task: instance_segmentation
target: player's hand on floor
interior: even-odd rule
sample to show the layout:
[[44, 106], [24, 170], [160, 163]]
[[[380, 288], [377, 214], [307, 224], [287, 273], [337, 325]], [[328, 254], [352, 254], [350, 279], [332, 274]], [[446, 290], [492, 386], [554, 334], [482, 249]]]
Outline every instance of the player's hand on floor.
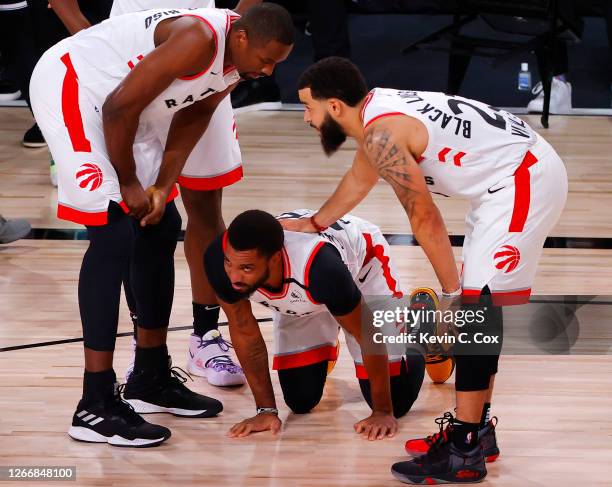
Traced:
[[270, 431], [275, 435], [281, 430], [282, 422], [276, 414], [266, 413], [260, 413], [253, 417], [244, 420], [236, 424], [228, 431], [227, 436], [232, 438], [245, 437], [252, 433], [266, 431]]
[[151, 225], [155, 225], [159, 223], [165, 211], [167, 198], [168, 198], [168, 192], [155, 186], [151, 186], [145, 191], [150, 204], [150, 209], [148, 213], [141, 218], [141, 226]]
[[150, 203], [149, 198], [140, 183], [138, 182], [128, 185], [121, 185], [120, 189], [123, 201], [128, 208], [131, 215], [139, 219], [143, 218], [150, 210]]
[[297, 232], [310, 233], [315, 233], [317, 232], [316, 228], [312, 224], [310, 218], [283, 218], [278, 220], [282, 226], [284, 230]]
[[397, 421], [392, 414], [377, 412], [373, 412], [370, 416], [354, 424], [354, 428], [357, 434], [360, 434], [363, 438], [371, 441], [383, 439], [387, 437], [392, 437], [396, 434], [398, 427]]

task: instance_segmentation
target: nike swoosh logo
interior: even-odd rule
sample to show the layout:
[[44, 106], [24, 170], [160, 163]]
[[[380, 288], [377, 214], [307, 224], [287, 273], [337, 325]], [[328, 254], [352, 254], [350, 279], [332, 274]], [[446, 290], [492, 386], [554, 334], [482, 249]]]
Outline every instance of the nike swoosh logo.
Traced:
[[210, 74], [214, 76], [218, 75], [219, 73], [220, 72], [216, 72], [216, 73], [211, 71]]
[[488, 189], [488, 192], [489, 194], [493, 194], [505, 188], [506, 187], [502, 187], [500, 188], [499, 188], [495, 190]]
[[207, 311], [210, 311], [215, 310], [221, 307], [218, 305], [216, 306], [206, 306], [203, 308]]
[[360, 283], [363, 283], [365, 281], [369, 274], [371, 270], [371, 267], [367, 272], [363, 278], [358, 279]]

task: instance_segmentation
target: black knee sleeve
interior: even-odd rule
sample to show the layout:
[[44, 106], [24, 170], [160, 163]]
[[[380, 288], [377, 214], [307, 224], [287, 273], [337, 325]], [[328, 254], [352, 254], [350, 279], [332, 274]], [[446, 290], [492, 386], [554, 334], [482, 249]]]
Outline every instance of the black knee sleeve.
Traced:
[[398, 376], [391, 378], [391, 391], [394, 408], [394, 413], [395, 417], [401, 417], [409, 411], [416, 400], [420, 391], [423, 382], [425, 371], [425, 359], [422, 354], [415, 352], [416, 353], [406, 355], [406, 368], [402, 367], [402, 373]]
[[90, 241], [81, 266], [78, 290], [79, 304], [85, 347], [100, 351], [114, 351], [117, 328], [122, 277], [129, 264], [135, 238], [134, 228], [131, 220], [116, 203], [110, 203], [108, 213], [108, 221], [106, 225], [87, 228]]
[[[465, 305], [461, 307], [475, 311], [482, 310], [485, 318], [483, 325], [467, 325], [460, 330], [473, 343], [475, 333], [483, 333], [488, 336], [498, 337], [499, 342], [475, 347], [473, 344], [465, 345], [459, 344], [454, 347], [454, 352], [456, 364], [456, 373], [455, 382], [457, 391], [467, 392], [485, 390], [489, 388], [490, 377], [497, 373], [499, 357], [503, 340], [503, 312], [501, 307], [493, 305], [490, 292], [488, 286], [483, 289], [479, 303]], [[473, 353], [481, 351], [481, 354]]]
[[[133, 257], [130, 264], [129, 275], [129, 283], [138, 318], [138, 326], [149, 329], [164, 328], [168, 326], [173, 299], [174, 285], [174, 254], [180, 232], [182, 220], [175, 205], [172, 201], [167, 206], [163, 217], [159, 224], [137, 229]], [[139, 225], [135, 220], [134, 225]]]
[[320, 402], [327, 375], [328, 360], [301, 367], [278, 370], [278, 376], [286, 405], [296, 414], [304, 414], [309, 412]]
[[457, 391], [464, 392], [480, 391], [488, 389], [491, 375], [497, 373], [497, 363], [500, 355], [463, 355], [455, 357], [456, 363], [456, 367], [455, 386]]
[[[423, 382], [425, 369], [425, 360], [423, 355], [415, 352], [407, 355], [402, 361], [399, 375], [392, 376], [390, 379], [393, 413], [396, 418], [402, 417], [409, 411], [416, 400]], [[370, 382], [366, 379], [360, 379], [359, 383], [362, 394], [371, 409], [373, 406], [371, 395]]]

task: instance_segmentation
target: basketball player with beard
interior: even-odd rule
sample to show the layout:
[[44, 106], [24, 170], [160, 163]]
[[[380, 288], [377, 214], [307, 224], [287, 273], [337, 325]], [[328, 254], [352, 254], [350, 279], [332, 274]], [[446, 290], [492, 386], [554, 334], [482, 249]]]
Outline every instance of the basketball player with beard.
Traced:
[[[351, 136], [358, 144], [353, 164], [333, 194], [316, 214], [307, 219], [284, 221], [285, 229], [320, 233], [363, 200], [381, 177], [390, 184], [405, 210], [416, 238], [432, 265], [442, 288], [442, 304], [456, 298], [488, 305], [487, 325], [501, 332], [502, 314], [498, 305], [524, 303], [528, 300], [545, 239], [561, 215], [567, 195], [567, 176], [563, 162], [549, 144], [521, 119], [507, 112], [474, 100], [439, 93], [377, 88], [369, 92], [357, 67], [344, 58], [326, 58], [308, 68], [299, 80], [299, 98], [305, 106], [304, 121], [319, 131], [324, 152], [331, 155]], [[410, 454], [425, 454], [416, 460], [394, 464], [391, 472], [404, 483], [423, 483], [476, 482], [486, 477], [485, 459], [493, 462], [499, 453], [489, 415], [494, 379], [498, 368], [500, 346], [489, 349], [483, 356], [470, 354], [460, 347], [455, 347], [456, 371], [456, 417], [447, 412], [440, 421], [448, 427], [427, 438], [407, 441], [406, 448]], [[459, 277], [444, 221], [429, 192], [448, 197], [463, 197], [470, 201], [463, 252], [463, 271]]]

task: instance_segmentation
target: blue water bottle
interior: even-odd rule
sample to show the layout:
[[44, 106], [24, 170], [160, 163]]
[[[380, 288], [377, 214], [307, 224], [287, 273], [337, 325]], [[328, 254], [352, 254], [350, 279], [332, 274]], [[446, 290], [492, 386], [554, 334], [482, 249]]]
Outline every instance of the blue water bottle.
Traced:
[[521, 63], [521, 69], [518, 75], [518, 91], [529, 91], [531, 88], [531, 72], [530, 74], [528, 63]]

